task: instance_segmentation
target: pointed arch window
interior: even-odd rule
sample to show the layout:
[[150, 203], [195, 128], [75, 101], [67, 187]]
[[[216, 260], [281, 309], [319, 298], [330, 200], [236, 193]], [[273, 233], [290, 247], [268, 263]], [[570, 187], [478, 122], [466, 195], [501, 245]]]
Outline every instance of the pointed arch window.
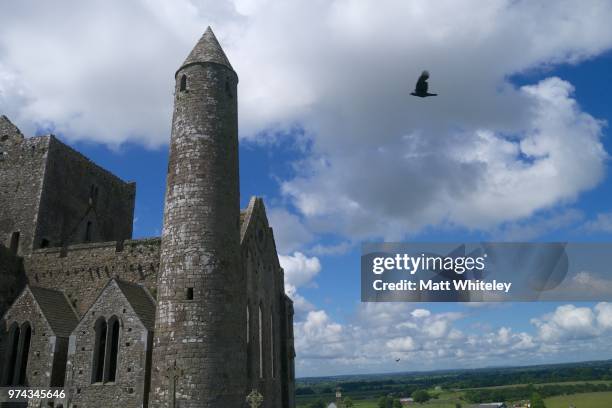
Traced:
[[104, 378], [105, 382], [114, 382], [116, 379], [117, 363], [118, 359], [119, 337], [120, 328], [119, 319], [114, 315], [108, 322], [107, 347], [105, 366], [105, 373]]
[[264, 377], [264, 373], [263, 364], [264, 363], [263, 356], [263, 323], [262, 310], [261, 305], [259, 305], [258, 322], [258, 333], [259, 355], [259, 377], [262, 378]]
[[6, 364], [3, 375], [3, 379], [2, 384], [8, 386], [15, 385], [14, 379], [15, 373], [15, 369], [17, 361], [20, 332], [20, 329], [17, 323], [13, 323], [9, 329], [9, 333], [7, 346], [8, 356], [7, 354]]
[[101, 382], [103, 381], [104, 366], [106, 345], [107, 329], [107, 323], [103, 317], [100, 317], [95, 324], [95, 333], [94, 358], [92, 368], [92, 383]]
[[25, 322], [21, 328], [21, 332], [19, 340], [19, 349], [18, 360], [16, 366], [17, 371], [15, 374], [15, 385], [26, 386], [26, 376], [29, 353], [31, 340], [32, 330], [31, 326], [29, 322]]
[[274, 332], [273, 315], [271, 311], [270, 318], [270, 357], [271, 373], [271, 377], [274, 378], [275, 376], [275, 363], [274, 336]]
[[187, 90], [187, 77], [184, 73], [181, 77], [180, 82], [180, 86], [179, 88], [180, 92], [183, 92]]

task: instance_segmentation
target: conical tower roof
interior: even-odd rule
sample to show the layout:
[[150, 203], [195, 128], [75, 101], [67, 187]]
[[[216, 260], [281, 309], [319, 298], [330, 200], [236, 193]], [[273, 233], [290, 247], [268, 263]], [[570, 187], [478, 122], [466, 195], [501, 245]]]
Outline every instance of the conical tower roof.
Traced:
[[186, 66], [201, 63], [215, 63], [223, 65], [232, 70], [234, 70], [212, 30], [209, 26], [196, 45], [192, 50], [187, 58], [181, 66], [179, 70]]

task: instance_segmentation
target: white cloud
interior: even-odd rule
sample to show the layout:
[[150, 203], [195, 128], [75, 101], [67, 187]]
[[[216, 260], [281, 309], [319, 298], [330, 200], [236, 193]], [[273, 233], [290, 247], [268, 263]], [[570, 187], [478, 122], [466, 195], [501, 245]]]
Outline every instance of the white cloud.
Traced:
[[437, 320], [439, 321], [434, 321], [430, 324], [425, 327], [424, 331], [429, 337], [434, 338], [441, 338], [445, 336], [448, 330], [448, 322], [444, 320]]
[[[306, 218], [292, 218], [290, 213], [271, 214], [271, 219], [288, 220], [291, 228], [275, 221], [283, 253], [296, 250], [312, 239], [312, 232], [340, 232], [352, 240], [374, 235], [397, 238], [428, 225], [467, 225], [473, 228], [489, 228], [501, 222], [519, 220], [541, 210], [572, 201], [602, 180], [605, 156], [600, 140], [602, 124], [581, 110], [573, 98], [571, 84], [553, 77], [518, 90], [507, 81], [510, 75], [560, 63], [575, 63], [600, 54], [612, 46], [611, 2], [603, 1], [542, 3], [474, 0], [400, 3], [390, 0], [368, 3], [344, 1], [318, 2], [180, 0], [169, 4], [160, 0], [78, 2], [66, 0], [43, 5], [29, 1], [11, 2], [0, 15], [0, 111], [7, 112], [29, 134], [43, 124], [74, 138], [117, 144], [130, 140], [150, 145], [164, 144], [169, 137], [174, 73], [207, 25], [213, 26], [240, 77], [240, 126], [242, 138], [255, 138], [265, 130], [303, 127], [311, 141], [310, 155], [297, 166], [298, 174], [284, 182], [281, 190]], [[421, 69], [431, 70], [431, 87], [441, 96], [424, 100], [408, 96]]]
[[[590, 116], [580, 111], [572, 97], [573, 86], [557, 78], [549, 78], [533, 86], [524, 87], [515, 94], [522, 102], [528, 116], [516, 124], [515, 141], [498, 129], [477, 128], [452, 133], [450, 127], [440, 133], [413, 131], [404, 137], [398, 132], [395, 141], [389, 140], [373, 146], [379, 135], [374, 129], [371, 134], [372, 140], [355, 140], [349, 149], [331, 147], [325, 152], [326, 160], [313, 159], [307, 175], [283, 183], [283, 193], [292, 199], [314, 228], [343, 233], [352, 237], [382, 236], [390, 241], [431, 224], [438, 225], [447, 223], [473, 228], [491, 228], [501, 223], [526, 218], [538, 211], [575, 200], [579, 193], [594, 187], [603, 178], [607, 156], [600, 141], [602, 125]], [[570, 212], [558, 219], [544, 224], [545, 229], [560, 223], [575, 222], [580, 215]], [[448, 119], [441, 117], [437, 121], [438, 126]]]
[[598, 334], [596, 325], [595, 314], [591, 308], [587, 307], [579, 307], [570, 304], [559, 306], [553, 313], [537, 319], [533, 319], [532, 323], [538, 328], [538, 334], [541, 339], [546, 342], [554, 342], [565, 339], [570, 339], [592, 337]]
[[606, 277], [602, 277], [598, 274], [587, 271], [580, 271], [568, 282], [563, 289], [575, 294], [578, 297], [582, 296], [586, 299], [593, 298], [606, 298], [612, 295], [612, 280]]
[[529, 241], [539, 237], [543, 234], [574, 226], [584, 219], [584, 215], [581, 211], [574, 209], [564, 209], [561, 211], [543, 215], [537, 215], [515, 222], [506, 223], [491, 232], [495, 240], [504, 241]]
[[283, 208], [273, 207], [267, 211], [270, 224], [273, 228], [277, 248], [280, 253], [286, 253], [297, 250], [304, 247], [308, 243], [314, 239], [313, 235], [303, 224], [299, 217]]
[[313, 279], [318, 275], [321, 270], [321, 265], [319, 259], [315, 257], [308, 257], [300, 252], [296, 252], [291, 255], [279, 255], [279, 261], [284, 270], [285, 282], [284, 282], [286, 294], [293, 300], [298, 320], [305, 312], [309, 312], [315, 309], [313, 305], [298, 292], [299, 287], [314, 285]]
[[463, 328], [466, 318], [477, 319], [482, 310], [471, 310], [469, 314], [457, 313], [436, 313], [423, 309], [412, 309], [413, 305], [402, 303], [366, 303], [358, 305], [353, 317], [344, 323], [335, 322], [325, 310], [311, 311], [305, 320], [296, 325], [300, 338], [297, 344], [297, 365], [300, 376], [318, 373], [335, 374], [360, 372], [375, 372], [479, 367], [510, 363], [527, 365], [542, 362], [554, 362], [559, 356], [563, 358], [581, 351], [582, 358], [608, 358], [603, 352], [611, 347], [609, 332], [612, 328], [612, 303], [600, 303], [591, 307], [568, 304], [558, 306], [551, 312], [532, 320], [532, 331], [517, 331], [514, 325], [521, 326], [526, 322], [519, 320], [505, 321], [503, 326], [482, 325], [468, 329]]
[[600, 213], [596, 215], [595, 219], [588, 222], [584, 225], [585, 229], [595, 232], [612, 232], [612, 212], [605, 213]]
[[415, 345], [414, 341], [411, 336], [402, 337], [396, 338], [389, 340], [386, 344], [388, 348], [393, 351], [401, 351], [399, 352], [411, 351], [415, 349]]
[[321, 270], [321, 265], [319, 259], [316, 257], [308, 257], [300, 252], [294, 252], [293, 255], [279, 255], [279, 261], [285, 272], [285, 283], [294, 286], [298, 288], [302, 286], [310, 284]]
[[[468, 355], [497, 353], [498, 348], [483, 340], [487, 336], [474, 336], [471, 345], [466, 346], [466, 337], [460, 329], [452, 326], [454, 322], [461, 320], [464, 316], [459, 313], [432, 313], [425, 309], [412, 309], [410, 305], [401, 303], [365, 303], [358, 306], [353, 320], [344, 324], [333, 323], [328, 314], [323, 311], [310, 312], [305, 322], [298, 322], [300, 339], [298, 346], [298, 371], [308, 373], [314, 369], [332, 373], [353, 372], [357, 369], [366, 371], [397, 370], [412, 368], [416, 363], [421, 369], [447, 367], [451, 359], [457, 364]], [[523, 352], [510, 350], [520, 342], [520, 335], [514, 335], [514, 341], [509, 343], [506, 348], [511, 355]], [[487, 335], [493, 337], [495, 333]]]
[[432, 313], [428, 310], [424, 309], [415, 309], [411, 314], [413, 317], [418, 318], [429, 317], [431, 314]]
[[601, 302], [596, 305], [595, 309], [597, 313], [597, 321], [599, 325], [602, 329], [612, 329], [612, 303], [605, 302]]
[[499, 329], [498, 334], [498, 339], [499, 343], [503, 345], [507, 345], [510, 341], [511, 337], [511, 328], [505, 327], [503, 327]]

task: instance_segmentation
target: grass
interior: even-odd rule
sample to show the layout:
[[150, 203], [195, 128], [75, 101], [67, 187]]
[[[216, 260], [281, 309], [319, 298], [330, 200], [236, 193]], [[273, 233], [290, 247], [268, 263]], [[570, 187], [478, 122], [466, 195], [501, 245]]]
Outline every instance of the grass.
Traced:
[[598, 392], [593, 393], [573, 394], [553, 397], [545, 399], [546, 408], [568, 408], [570, 404], [574, 404], [578, 408], [608, 408], [612, 407], [612, 392]]
[[[587, 393], [566, 395], [547, 398], [545, 401], [547, 408], [568, 408], [570, 404], [574, 404], [578, 408], [612, 408], [612, 392], [595, 392]], [[473, 405], [459, 399], [465, 390], [447, 390], [439, 391], [429, 390], [430, 394], [438, 396], [424, 404], [416, 404], [411, 406], [417, 408], [454, 408], [457, 402], [461, 403], [463, 407], [469, 407]], [[357, 395], [351, 395], [354, 403], [354, 408], [378, 408], [378, 398], [372, 398], [372, 392], [362, 392]], [[334, 401], [334, 394], [323, 394], [325, 395], [310, 396], [298, 398], [297, 404], [297, 408], [304, 408], [308, 407], [309, 403], [320, 398], [327, 403]], [[535, 387], [540, 387], [544, 385], [572, 385], [588, 383], [594, 384], [601, 383], [609, 384], [612, 381], [572, 381], [570, 382], [560, 382], [541, 384], [534, 384]], [[489, 389], [528, 386], [525, 384], [513, 384], [504, 386], [476, 388], [479, 389]]]

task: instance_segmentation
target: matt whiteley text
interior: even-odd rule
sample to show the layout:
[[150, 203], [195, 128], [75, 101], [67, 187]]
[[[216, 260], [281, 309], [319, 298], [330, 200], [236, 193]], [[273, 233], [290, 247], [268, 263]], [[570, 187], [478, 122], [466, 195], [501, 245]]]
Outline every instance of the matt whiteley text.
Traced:
[[494, 280], [490, 281], [476, 280], [447, 280], [443, 281], [423, 280], [419, 280], [418, 282], [406, 280], [402, 280], [395, 282], [385, 282], [381, 280], [375, 280], [373, 283], [373, 289], [377, 291], [502, 291], [507, 293], [511, 290], [512, 282], [505, 282]]

